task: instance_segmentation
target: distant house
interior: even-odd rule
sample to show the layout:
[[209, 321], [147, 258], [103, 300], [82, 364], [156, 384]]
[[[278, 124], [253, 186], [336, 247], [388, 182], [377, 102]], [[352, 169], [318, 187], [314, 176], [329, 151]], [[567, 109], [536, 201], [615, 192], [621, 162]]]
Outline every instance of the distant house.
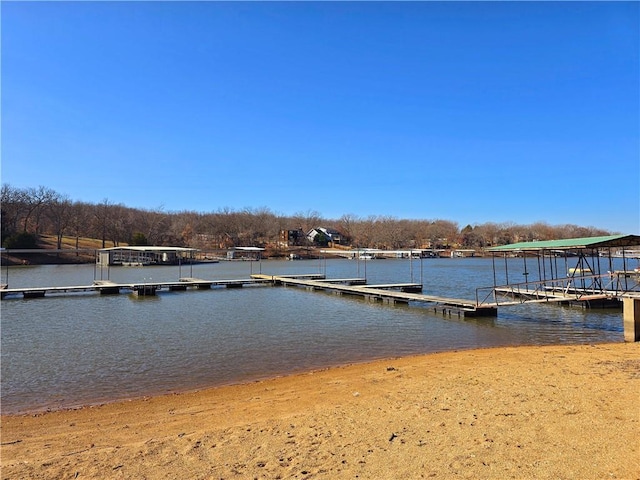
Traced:
[[295, 229], [293, 230], [280, 230], [279, 241], [279, 246], [285, 248], [285, 247], [298, 246], [302, 245], [305, 238], [304, 232], [300, 229]]
[[308, 240], [312, 242], [316, 242], [318, 237], [327, 239], [327, 243], [341, 244], [342, 240], [342, 235], [337, 230], [328, 228], [321, 227], [317, 227], [309, 231], [307, 235]]

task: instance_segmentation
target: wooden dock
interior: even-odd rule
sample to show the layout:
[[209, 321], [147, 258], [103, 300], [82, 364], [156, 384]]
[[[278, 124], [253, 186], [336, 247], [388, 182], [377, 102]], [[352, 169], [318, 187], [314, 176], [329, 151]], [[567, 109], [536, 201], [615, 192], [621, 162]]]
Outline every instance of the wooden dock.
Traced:
[[[507, 287], [493, 287], [492, 292], [497, 301], [491, 303], [423, 294], [421, 283], [404, 283], [369, 285], [364, 278], [327, 279], [321, 274], [291, 275], [275, 275], [253, 274], [249, 279], [210, 280], [187, 277], [171, 282], [118, 283], [107, 280], [94, 281], [92, 285], [42, 287], [10, 288], [4, 284], [0, 285], [0, 298], [43, 298], [48, 295], [52, 297], [68, 294], [96, 293], [100, 295], [119, 294], [125, 291], [141, 297], [155, 296], [158, 291], [185, 291], [189, 289], [207, 290], [215, 287], [238, 288], [248, 285], [287, 285], [331, 292], [337, 295], [351, 295], [358, 296], [368, 301], [389, 304], [403, 304], [418, 303], [426, 305], [435, 312], [446, 316], [471, 317], [496, 317], [498, 306], [515, 305], [525, 303], [579, 304], [587, 308], [617, 306], [624, 302], [624, 331], [625, 341], [640, 341], [640, 291], [609, 291], [591, 292], [567, 286], [563, 288], [542, 286], [531, 289], [522, 285]], [[508, 296], [510, 300], [498, 301], [497, 295]]]
[[1, 298], [11, 297], [28, 299], [33, 298], [42, 298], [48, 295], [87, 293], [98, 293], [104, 295], [127, 293], [133, 293], [139, 296], [153, 296], [159, 291], [184, 291], [188, 289], [196, 289], [203, 290], [215, 287], [238, 288], [248, 285], [260, 284], [265, 282], [254, 278], [220, 280], [208, 280], [192, 278], [180, 278], [177, 282], [151, 282], [129, 283], [118, 283], [107, 280], [97, 280], [90, 285], [68, 286], [4, 288], [0, 290]]
[[397, 283], [369, 285], [364, 278], [346, 278], [326, 279], [323, 274], [275, 275], [253, 274], [249, 279], [211, 280], [187, 277], [171, 282], [118, 283], [107, 280], [98, 280], [89, 285], [70, 286], [7, 288], [0, 290], [2, 298], [43, 298], [47, 296], [58, 296], [62, 294], [93, 293], [104, 295], [113, 295], [123, 293], [132, 293], [139, 296], [153, 296], [160, 291], [184, 291], [188, 289], [207, 290], [215, 287], [238, 288], [248, 285], [264, 284], [297, 286], [313, 290], [329, 291], [339, 295], [350, 295], [359, 296], [369, 301], [391, 304], [401, 303], [406, 304], [412, 302], [426, 304], [437, 312], [447, 315], [468, 316], [497, 316], [497, 305], [487, 304], [478, 305], [472, 300], [449, 298], [422, 294], [422, 283]]
[[96, 280], [90, 285], [8, 288], [4, 284], [0, 290], [1, 298], [23, 298], [28, 299], [67, 294], [96, 293], [103, 295], [113, 295], [123, 293], [132, 293], [138, 296], [153, 296], [162, 291], [176, 292], [190, 289], [205, 290], [217, 287], [232, 288], [240, 288], [246, 285], [265, 284], [297, 286], [312, 290], [323, 290], [339, 295], [348, 295], [359, 296], [369, 301], [390, 304], [402, 303], [407, 305], [411, 302], [425, 304], [438, 313], [463, 317], [496, 316], [498, 307], [526, 303], [548, 303], [581, 305], [588, 308], [620, 306], [621, 299], [613, 292], [597, 292], [578, 291], [575, 287], [570, 289], [542, 288], [537, 289], [497, 287], [494, 293], [510, 299], [491, 303], [422, 294], [423, 284], [412, 283], [367, 284], [365, 278], [340, 278], [328, 279], [322, 274], [279, 275], [254, 274], [249, 278], [240, 279], [212, 280], [186, 277], [170, 282], [119, 283], [108, 280]]
[[390, 304], [402, 303], [407, 305], [411, 302], [427, 304], [437, 312], [447, 315], [457, 315], [461, 317], [497, 316], [497, 305], [487, 304], [479, 305], [470, 300], [443, 297], [418, 293], [422, 291], [422, 285], [417, 283], [406, 283], [371, 285], [367, 285], [365, 279], [325, 279], [320, 276], [313, 278], [303, 278], [299, 276], [286, 276], [255, 274], [251, 278], [270, 282], [275, 285], [294, 286], [301, 287], [311, 290], [319, 290], [331, 292], [338, 295], [350, 295], [359, 296], [369, 301]]

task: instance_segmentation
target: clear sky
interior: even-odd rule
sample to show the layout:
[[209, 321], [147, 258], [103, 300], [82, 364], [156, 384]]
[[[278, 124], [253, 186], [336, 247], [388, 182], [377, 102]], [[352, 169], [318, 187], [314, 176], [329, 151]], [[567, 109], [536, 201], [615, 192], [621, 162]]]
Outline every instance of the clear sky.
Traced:
[[400, 218], [452, 220], [462, 226], [493, 222], [575, 224], [630, 234], [640, 234], [640, 25], [639, 2], [1, 2], [2, 77], [2, 182], [19, 188], [45, 186], [74, 199], [98, 204], [103, 200], [148, 209], [211, 211], [267, 208], [282, 215], [316, 211], [324, 217], [386, 215]]

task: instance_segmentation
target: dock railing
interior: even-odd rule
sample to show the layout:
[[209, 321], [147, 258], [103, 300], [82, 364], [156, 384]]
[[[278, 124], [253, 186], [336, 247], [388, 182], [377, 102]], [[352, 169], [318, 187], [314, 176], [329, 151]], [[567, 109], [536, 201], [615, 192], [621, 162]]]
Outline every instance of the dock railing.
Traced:
[[[603, 298], [620, 299], [627, 296], [640, 296], [640, 271], [616, 271], [603, 274], [579, 275], [574, 275], [561, 278], [547, 279], [476, 288], [476, 301], [479, 306], [490, 304], [499, 305], [505, 305], [521, 303], [547, 301], [552, 302], [591, 299], [598, 295]], [[508, 300], [500, 300], [506, 297]]]

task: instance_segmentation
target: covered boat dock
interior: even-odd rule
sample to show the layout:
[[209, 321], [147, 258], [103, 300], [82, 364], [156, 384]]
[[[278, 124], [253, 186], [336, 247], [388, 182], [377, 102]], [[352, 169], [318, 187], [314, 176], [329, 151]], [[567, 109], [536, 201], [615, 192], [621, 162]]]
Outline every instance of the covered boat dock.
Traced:
[[[489, 294], [480, 303], [491, 298], [496, 304], [512, 302], [551, 302], [563, 304], [579, 304], [586, 308], [619, 306], [623, 303], [625, 340], [640, 341], [640, 258], [627, 256], [630, 248], [640, 246], [640, 235], [613, 235], [611, 236], [589, 237], [545, 241], [523, 242], [491, 248], [487, 250], [493, 257], [494, 285]], [[509, 264], [507, 258], [522, 257], [524, 281], [511, 282], [509, 278]], [[497, 284], [497, 269], [501, 256], [504, 260], [504, 284]]]
[[96, 263], [100, 267], [113, 266], [135, 266], [158, 265], [177, 265], [183, 263], [190, 263], [194, 261], [197, 249], [181, 247], [151, 246], [125, 246], [121, 247], [114, 247], [97, 250]]

